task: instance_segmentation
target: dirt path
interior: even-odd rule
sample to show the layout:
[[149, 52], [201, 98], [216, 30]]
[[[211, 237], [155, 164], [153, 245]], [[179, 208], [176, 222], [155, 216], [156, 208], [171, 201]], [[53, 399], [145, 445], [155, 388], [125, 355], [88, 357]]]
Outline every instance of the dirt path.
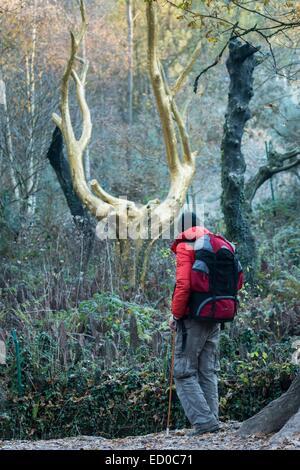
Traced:
[[[130, 437], [119, 439], [108, 439], [100, 437], [88, 436], [81, 436], [70, 438], [46, 440], [34, 441], [0, 441], [0, 450], [84, 450], [122, 450], [145, 449], [160, 450], [164, 449], [205, 450], [245, 450], [274, 449], [279, 447], [273, 447], [269, 444], [270, 437], [252, 436], [246, 439], [241, 438], [236, 434], [240, 423], [234, 422], [223, 423], [219, 433], [208, 433], [204, 435], [192, 438], [185, 435], [185, 430], [173, 431], [167, 437], [165, 432], [136, 437]], [[291, 441], [286, 441], [280, 447], [282, 449], [296, 449], [300, 450], [300, 435], [299, 438]]]

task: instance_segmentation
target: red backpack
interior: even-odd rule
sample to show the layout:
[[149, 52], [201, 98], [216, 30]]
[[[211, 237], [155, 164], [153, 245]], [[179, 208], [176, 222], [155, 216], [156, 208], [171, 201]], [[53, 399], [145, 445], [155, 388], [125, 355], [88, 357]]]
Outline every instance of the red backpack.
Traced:
[[195, 254], [195, 261], [192, 268], [191, 279], [191, 288], [192, 290], [189, 301], [189, 317], [223, 323], [233, 320], [237, 311], [238, 303], [237, 296], [238, 290], [243, 286], [243, 274], [242, 267], [235, 252], [234, 246], [221, 235], [208, 233], [204, 235], [193, 242]]

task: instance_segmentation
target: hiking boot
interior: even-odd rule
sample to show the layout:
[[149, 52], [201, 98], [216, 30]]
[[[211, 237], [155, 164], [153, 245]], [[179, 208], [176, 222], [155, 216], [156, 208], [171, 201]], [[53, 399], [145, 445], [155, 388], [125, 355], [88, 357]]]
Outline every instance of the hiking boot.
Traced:
[[216, 425], [206, 426], [197, 426], [193, 429], [188, 432], [187, 435], [191, 437], [201, 435], [207, 433], [211, 433], [216, 432], [220, 430], [220, 428], [219, 424], [214, 424]]

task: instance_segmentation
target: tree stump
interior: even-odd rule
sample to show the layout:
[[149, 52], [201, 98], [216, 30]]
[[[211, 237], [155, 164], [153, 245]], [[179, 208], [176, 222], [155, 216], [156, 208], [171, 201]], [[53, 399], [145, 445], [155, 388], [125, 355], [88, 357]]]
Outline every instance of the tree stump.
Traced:
[[279, 432], [274, 435], [270, 441], [270, 446], [275, 445], [277, 446], [281, 444], [286, 440], [291, 440], [295, 438], [299, 439], [300, 437], [300, 408], [299, 408], [296, 414], [293, 415], [282, 428]]
[[[288, 390], [288, 391], [275, 400], [270, 403], [257, 414], [243, 422], [239, 432], [240, 435], [245, 437], [252, 434], [262, 433], [267, 434], [280, 431], [281, 429], [284, 433], [284, 425], [287, 423], [286, 433], [293, 432], [296, 428], [300, 426], [299, 412], [300, 404], [300, 373], [294, 380]], [[292, 421], [291, 421], [292, 417], [296, 418]]]

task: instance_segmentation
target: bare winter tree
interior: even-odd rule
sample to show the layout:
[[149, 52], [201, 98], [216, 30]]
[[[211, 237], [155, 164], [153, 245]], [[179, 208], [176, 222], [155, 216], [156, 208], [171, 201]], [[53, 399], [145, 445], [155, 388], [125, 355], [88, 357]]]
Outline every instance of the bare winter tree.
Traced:
[[227, 110], [225, 118], [224, 131], [221, 148], [222, 166], [222, 197], [221, 202], [228, 238], [237, 242], [239, 255], [242, 263], [246, 270], [248, 280], [252, 283], [255, 271], [256, 253], [255, 239], [252, 233], [247, 213], [245, 209], [244, 178], [246, 165], [241, 147], [245, 124], [251, 117], [249, 103], [253, 95], [253, 71], [258, 63], [255, 56], [258, 49], [248, 43], [243, 43], [234, 37], [229, 43], [229, 56], [226, 63], [230, 78], [230, 85]]
[[250, 283], [254, 282], [257, 260], [255, 239], [251, 231], [250, 215], [252, 202], [258, 189], [275, 174], [295, 168], [300, 162], [299, 154], [300, 150], [296, 148], [284, 153], [278, 153], [271, 145], [268, 164], [261, 166], [255, 175], [245, 183], [244, 177], [246, 169], [246, 164], [242, 149], [242, 139], [246, 123], [251, 117], [251, 112], [249, 106], [250, 101], [253, 95], [253, 73], [259, 62], [254, 55], [259, 50], [248, 43], [243, 43], [235, 37], [229, 44], [229, 57], [226, 63], [230, 78], [230, 85], [227, 109], [225, 119], [224, 131], [221, 149], [222, 161], [222, 197], [221, 201], [228, 237], [238, 243], [238, 251], [243, 264], [246, 268], [247, 278]]
[[[142, 205], [129, 200], [114, 196], [105, 191], [97, 180], [92, 180], [89, 185], [86, 181], [83, 162], [83, 155], [91, 137], [92, 125], [90, 113], [85, 96], [85, 85], [87, 70], [87, 65], [85, 61], [81, 75], [75, 69], [75, 64], [78, 57], [79, 48], [87, 29], [87, 22], [84, 2], [80, 1], [81, 21], [81, 27], [78, 34], [71, 33], [71, 51], [62, 82], [60, 111], [62, 115], [53, 114], [53, 120], [61, 130], [65, 141], [75, 191], [86, 208], [100, 221], [104, 219], [115, 218], [117, 225], [117, 236], [116, 245], [121, 263], [122, 274], [131, 286], [144, 282], [148, 257], [152, 245], [159, 237], [165, 228], [169, 228], [170, 224], [178, 213], [185, 201], [186, 194], [193, 177], [195, 169], [195, 154], [191, 152], [189, 140], [182, 117], [178, 109], [174, 98], [183, 83], [197, 54], [193, 54], [185, 69], [178, 78], [173, 89], [168, 84], [158, 54], [156, 8], [155, 3], [151, 0], [146, 3], [148, 48], [148, 62], [151, 83], [160, 119], [166, 151], [166, 156], [170, 177], [170, 186], [166, 198], [162, 201], [156, 199]], [[82, 115], [82, 132], [79, 140], [75, 137], [69, 110], [69, 84], [71, 76], [75, 83], [77, 97]], [[148, 232], [149, 217], [157, 222], [151, 234], [151, 241], [145, 241], [145, 232]], [[125, 238], [119, 227], [125, 227], [126, 231], [135, 232], [135, 239]], [[181, 152], [178, 148], [178, 136], [181, 146]]]
[[[273, 175], [281, 171], [292, 169], [299, 164], [294, 151], [283, 155], [276, 153], [277, 157], [261, 168], [255, 176], [245, 184], [246, 163], [242, 150], [242, 142], [245, 126], [251, 115], [249, 104], [253, 94], [253, 73], [256, 66], [261, 60], [256, 59], [259, 48], [252, 46], [248, 39], [257, 38], [266, 45], [269, 53], [260, 57], [265, 59], [269, 56], [275, 74], [285, 76], [285, 66], [279, 68], [272, 38], [284, 35], [285, 39], [290, 39], [300, 26], [299, 15], [296, 6], [290, 2], [284, 2], [279, 12], [277, 2], [266, 1], [262, 9], [256, 7], [263, 2], [255, 2], [232, 1], [226, 6], [224, 2], [201, 2], [195, 5], [190, 2], [180, 2], [168, 0], [166, 2], [181, 12], [180, 18], [184, 17], [189, 20], [189, 25], [196, 25], [200, 23], [202, 28], [208, 28], [207, 36], [212, 35], [212, 39], [220, 42], [219, 52], [213, 62], [199, 73], [194, 82], [194, 89], [196, 93], [200, 78], [213, 67], [219, 64], [225, 52], [229, 47], [229, 56], [226, 63], [230, 78], [230, 87], [221, 149], [222, 155], [222, 196], [221, 205], [228, 237], [237, 243], [239, 254], [244, 266], [248, 281], [254, 284], [257, 258], [256, 253], [255, 239], [251, 231], [250, 210], [252, 201], [259, 187]], [[247, 27], [239, 21], [235, 22], [234, 18], [239, 18], [241, 12], [247, 12], [248, 18]]]
[[16, 35], [16, 39], [11, 41], [13, 54], [16, 66], [11, 67], [5, 62], [11, 60], [5, 56], [1, 65], [0, 78], [0, 107], [1, 111], [0, 128], [1, 137], [0, 148], [3, 157], [1, 163], [7, 170], [9, 190], [9, 204], [13, 204], [13, 211], [16, 225], [25, 224], [33, 219], [37, 206], [37, 194], [40, 189], [40, 178], [45, 165], [45, 156], [47, 145], [47, 131], [49, 127], [49, 113], [57, 100], [53, 88], [52, 75], [48, 73], [40, 65], [42, 50], [39, 26], [42, 15], [43, 7], [38, 0], [23, 3], [24, 8], [16, 9], [20, 2], [15, 2], [17, 18], [23, 15], [19, 12], [24, 11], [24, 16], [26, 20], [26, 32], [25, 37]]

